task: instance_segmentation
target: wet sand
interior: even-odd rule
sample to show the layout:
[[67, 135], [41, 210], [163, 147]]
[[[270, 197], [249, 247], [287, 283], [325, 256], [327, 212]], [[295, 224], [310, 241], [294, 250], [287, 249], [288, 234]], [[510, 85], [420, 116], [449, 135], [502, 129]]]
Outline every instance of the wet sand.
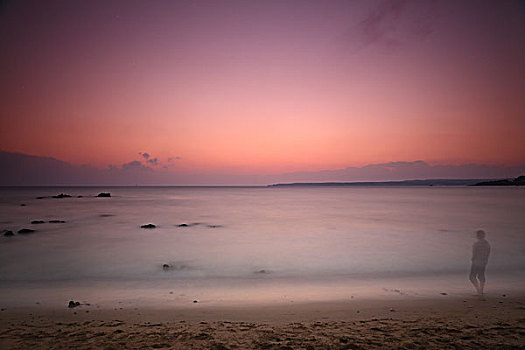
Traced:
[[470, 295], [462, 297], [443, 295], [436, 298], [403, 297], [378, 300], [352, 299], [330, 302], [295, 303], [291, 302], [266, 305], [212, 307], [197, 303], [181, 308], [166, 309], [116, 304], [114, 308], [101, 308], [96, 305], [83, 305], [73, 308], [51, 308], [38, 304], [30, 308], [7, 308], [0, 312], [0, 348], [5, 349], [147, 349], [151, 348], [184, 349], [377, 349], [389, 348], [410, 349], [446, 349], [450, 348], [481, 349], [525, 349], [525, 295], [487, 295], [485, 299]]

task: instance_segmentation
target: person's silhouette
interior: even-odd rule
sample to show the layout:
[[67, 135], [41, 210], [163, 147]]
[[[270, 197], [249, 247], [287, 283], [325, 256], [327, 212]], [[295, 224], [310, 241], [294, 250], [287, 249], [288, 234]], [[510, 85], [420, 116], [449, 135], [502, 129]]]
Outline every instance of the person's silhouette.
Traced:
[[488, 258], [491, 250], [490, 245], [485, 238], [485, 232], [482, 230], [478, 230], [476, 233], [477, 241], [473, 244], [472, 255], [472, 262], [470, 274], [469, 278], [476, 290], [479, 295], [483, 295], [486, 278], [485, 277], [485, 269], [488, 262]]

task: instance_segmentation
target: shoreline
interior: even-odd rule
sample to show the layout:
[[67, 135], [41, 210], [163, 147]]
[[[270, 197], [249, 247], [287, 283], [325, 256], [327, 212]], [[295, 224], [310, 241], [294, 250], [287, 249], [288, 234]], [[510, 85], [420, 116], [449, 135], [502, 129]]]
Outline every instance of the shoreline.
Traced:
[[83, 305], [75, 308], [27, 307], [5, 309], [1, 312], [0, 329], [0, 348], [20, 349], [27, 348], [48, 349], [75, 348], [187, 348], [210, 349], [250, 348], [281, 349], [310, 348], [361, 348], [366, 349], [381, 348], [388, 344], [395, 348], [444, 348], [456, 346], [463, 348], [525, 348], [525, 293], [513, 295], [488, 294], [484, 299], [477, 296], [444, 296], [440, 298], [421, 298], [406, 296], [386, 300], [357, 298], [341, 301], [319, 302], [293, 302], [269, 305], [237, 306], [210, 306], [195, 304], [190, 307], [154, 308], [137, 305], [129, 307], [105, 308]]

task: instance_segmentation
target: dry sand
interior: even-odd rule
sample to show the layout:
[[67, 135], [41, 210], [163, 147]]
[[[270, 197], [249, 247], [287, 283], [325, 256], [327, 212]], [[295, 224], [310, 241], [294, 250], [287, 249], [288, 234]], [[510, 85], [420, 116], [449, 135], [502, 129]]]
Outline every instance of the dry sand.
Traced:
[[0, 312], [0, 348], [5, 349], [146, 349], [154, 348], [187, 349], [382, 349], [386, 348], [405, 349], [525, 349], [525, 299], [523, 295], [516, 296], [488, 295], [484, 301], [474, 295], [461, 298], [442, 295], [438, 299], [403, 297], [386, 300], [365, 300], [351, 299], [335, 302], [296, 303], [235, 307], [212, 307], [197, 303], [184, 308], [161, 309], [149, 307], [131, 306], [103, 309], [93, 305], [84, 305], [71, 309], [66, 307], [58, 309], [37, 305], [31, 308], [8, 308]]

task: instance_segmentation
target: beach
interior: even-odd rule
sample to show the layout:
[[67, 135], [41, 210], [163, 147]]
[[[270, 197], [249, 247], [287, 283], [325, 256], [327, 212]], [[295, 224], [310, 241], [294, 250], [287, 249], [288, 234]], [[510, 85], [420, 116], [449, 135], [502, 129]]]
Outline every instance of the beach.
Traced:
[[[496, 348], [524, 348], [525, 292], [523, 243], [523, 190], [463, 187], [369, 188], [125, 188], [44, 188], [3, 188], [0, 203], [2, 228], [15, 233], [0, 239], [0, 349], [133, 349], [137, 348], [206, 349], [273, 349]], [[476, 296], [468, 278], [474, 229], [485, 228], [492, 247], [485, 298]], [[98, 197], [97, 193], [111, 193], [110, 197]], [[30, 233], [20, 233], [20, 229], [31, 229]], [[58, 196], [63, 192], [72, 197]]]
[[352, 299], [328, 302], [288, 303], [265, 305], [209, 307], [197, 304], [181, 308], [145, 308], [138, 305], [123, 308], [101, 309], [94, 305], [71, 308], [47, 308], [42, 305], [2, 310], [0, 341], [1, 349], [146, 349], [150, 348], [181, 349], [380, 349], [388, 348], [407, 349], [519, 349], [525, 348], [525, 298], [521, 295], [488, 295], [484, 298], [465, 294], [462, 298], [442, 295], [438, 298], [418, 298], [401, 296], [389, 299]]

